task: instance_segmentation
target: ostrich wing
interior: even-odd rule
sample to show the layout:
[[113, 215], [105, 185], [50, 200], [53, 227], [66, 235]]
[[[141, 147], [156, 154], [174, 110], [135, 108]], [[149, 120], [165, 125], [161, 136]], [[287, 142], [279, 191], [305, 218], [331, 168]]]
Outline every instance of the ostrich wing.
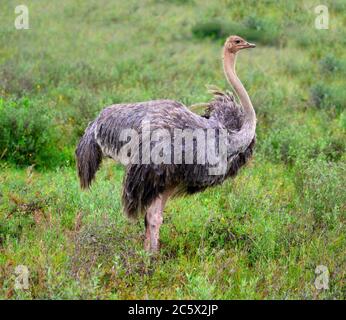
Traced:
[[95, 137], [104, 154], [114, 158], [122, 145], [127, 142], [120, 142], [120, 135], [123, 130], [128, 129], [134, 130], [141, 136], [144, 122], [150, 123], [150, 130], [161, 129], [166, 129], [170, 131], [174, 129], [199, 128], [205, 129], [210, 128], [211, 124], [209, 120], [194, 113], [181, 103], [171, 100], [153, 100], [155, 101], [142, 102], [130, 104], [118, 104], [105, 108], [100, 114], [92, 126], [94, 131]]

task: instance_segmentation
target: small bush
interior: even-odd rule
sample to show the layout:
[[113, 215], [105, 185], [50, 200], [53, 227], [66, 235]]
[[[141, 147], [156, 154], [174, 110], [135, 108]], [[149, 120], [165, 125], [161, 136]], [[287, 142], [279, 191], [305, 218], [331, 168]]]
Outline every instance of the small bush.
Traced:
[[238, 35], [244, 37], [246, 40], [259, 42], [266, 45], [276, 45], [279, 41], [279, 31], [277, 27], [272, 23], [266, 23], [255, 16], [249, 16], [241, 23], [228, 23], [222, 22], [218, 20], [213, 20], [206, 22], [197, 23], [192, 29], [192, 32], [195, 37], [201, 39], [206, 38], [219, 39], [224, 40], [227, 36], [234, 35]]
[[346, 167], [344, 163], [340, 162], [328, 162], [318, 158], [317, 160], [305, 161], [301, 163], [297, 166], [296, 184], [308, 210], [312, 212], [315, 221], [318, 225], [323, 226], [333, 227], [334, 223], [338, 223], [338, 217], [345, 210], [346, 194], [344, 191], [344, 180], [346, 173]]
[[96, 116], [107, 104], [103, 104], [99, 100], [97, 96], [93, 95], [89, 92], [83, 92], [80, 90], [71, 90], [69, 93], [65, 92], [66, 98], [65, 96], [66, 101], [62, 105], [63, 110], [60, 116], [64, 122], [64, 126], [67, 132], [65, 133], [70, 135], [71, 141], [73, 143], [75, 143], [75, 139], [77, 139], [83, 135], [86, 128], [89, 122], [93, 120]]
[[317, 84], [311, 87], [310, 92], [312, 102], [316, 107], [321, 108], [327, 105], [327, 101], [328, 101], [331, 95], [331, 91], [327, 87], [320, 83]]
[[74, 86], [78, 85], [79, 86], [83, 85], [83, 86], [91, 88], [96, 88], [102, 86], [107, 85], [113, 80], [108, 77], [108, 73], [105, 70], [98, 68], [82, 60], [66, 66], [65, 75], [69, 82], [74, 84]]
[[250, 29], [258, 30], [262, 30], [265, 28], [265, 24], [264, 24], [263, 20], [260, 19], [254, 15], [249, 15], [251, 16], [246, 17], [243, 22], [245, 26], [249, 28]]
[[19, 97], [23, 95], [23, 91], [25, 93], [29, 92], [33, 90], [35, 86], [33, 79], [32, 72], [30, 69], [19, 66], [17, 62], [9, 60], [4, 63], [0, 65], [0, 87], [1, 91], [5, 92], [10, 93]]
[[192, 31], [193, 35], [197, 38], [208, 38], [219, 39], [227, 36], [225, 30], [224, 26], [221, 22], [215, 21], [208, 21], [210, 22], [202, 23], [197, 23], [194, 27], [193, 25]]
[[52, 121], [52, 117], [48, 111], [38, 105], [34, 107], [28, 98], [23, 98], [19, 100], [4, 101], [0, 98], [0, 160], [6, 160], [19, 165], [34, 165], [48, 167], [68, 159], [67, 152], [58, 148], [58, 134]]
[[334, 108], [338, 111], [344, 110], [346, 106], [346, 96], [344, 88], [337, 86], [327, 86], [323, 83], [317, 83], [310, 88], [310, 93], [311, 101], [317, 108], [322, 109], [329, 109]]
[[318, 137], [315, 129], [304, 125], [291, 124], [272, 130], [266, 136], [266, 137], [258, 147], [259, 151], [274, 162], [278, 162], [281, 161], [287, 164], [294, 164], [300, 160], [305, 160], [314, 159], [318, 157], [322, 157], [330, 161], [338, 161], [342, 156], [345, 149], [345, 143], [343, 139], [336, 135], [331, 131], [325, 131], [323, 137]]
[[306, 154], [302, 149], [302, 146], [307, 147], [304, 143], [306, 135], [306, 133], [302, 132], [304, 130], [297, 130], [297, 128], [291, 127], [284, 127], [282, 128], [276, 129], [267, 134], [267, 138], [263, 142], [261, 146], [260, 146], [265, 155], [270, 158], [273, 162], [280, 161], [287, 163], [293, 163], [296, 156], [298, 152]]
[[217, 215], [210, 220], [205, 231], [205, 237], [207, 240], [208, 245], [212, 248], [224, 248], [228, 245], [237, 246], [235, 245], [245, 246], [251, 244], [249, 237], [237, 224], [237, 221], [233, 221], [233, 219], [228, 217], [222, 216]]
[[332, 55], [329, 54], [319, 61], [319, 63], [320, 69], [322, 73], [330, 73], [335, 72], [341, 69], [341, 62]]

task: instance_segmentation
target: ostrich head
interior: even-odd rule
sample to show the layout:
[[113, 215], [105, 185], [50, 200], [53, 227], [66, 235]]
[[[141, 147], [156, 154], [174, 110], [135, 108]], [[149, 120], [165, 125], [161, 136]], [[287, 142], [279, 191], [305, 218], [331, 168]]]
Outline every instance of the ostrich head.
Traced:
[[233, 35], [229, 37], [228, 37], [225, 43], [225, 48], [227, 48], [229, 52], [233, 53], [234, 54], [238, 52], [240, 50], [248, 48], [253, 48], [257, 45], [248, 42], [239, 36]]

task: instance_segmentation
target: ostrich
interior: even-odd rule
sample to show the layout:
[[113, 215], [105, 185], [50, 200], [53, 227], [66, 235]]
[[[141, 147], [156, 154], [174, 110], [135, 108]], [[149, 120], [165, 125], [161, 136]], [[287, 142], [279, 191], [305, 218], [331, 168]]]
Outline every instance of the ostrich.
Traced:
[[[135, 218], [144, 212], [145, 232], [144, 249], [151, 252], [157, 252], [159, 248], [159, 230], [163, 220], [163, 211], [168, 198], [176, 195], [191, 194], [202, 191], [209, 187], [220, 184], [229, 177], [234, 177], [238, 171], [249, 159], [252, 155], [255, 143], [256, 114], [248, 94], [235, 72], [236, 54], [243, 49], [256, 47], [239, 36], [229, 36], [226, 41], [223, 48], [223, 67], [226, 78], [238, 96], [241, 105], [236, 103], [233, 95], [229, 92], [213, 91], [214, 97], [212, 101], [207, 104], [207, 112], [202, 116], [198, 115], [179, 102], [168, 100], [158, 100], [127, 104], [115, 104], [104, 109], [94, 121], [90, 123], [80, 141], [76, 150], [77, 166], [81, 189], [89, 188], [100, 165], [103, 157], [109, 157], [117, 161], [122, 147], [128, 142], [121, 138], [121, 132], [126, 129], [134, 130], [139, 133], [139, 148], [144, 149], [144, 135], [152, 132], [157, 129], [162, 129], [172, 133], [174, 129], [188, 129], [205, 131], [211, 129], [215, 129], [215, 139], [211, 144], [220, 142], [221, 130], [226, 130], [226, 139], [223, 144], [226, 148], [226, 163], [225, 170], [218, 174], [210, 174], [209, 169], [213, 166], [208, 162], [196, 163], [196, 143], [194, 139], [193, 148], [187, 149], [186, 140], [182, 147], [185, 159], [190, 151], [193, 155], [193, 163], [170, 163], [166, 162], [156, 163], [143, 161], [143, 155], [138, 157], [136, 162], [125, 163], [125, 171], [122, 199], [124, 210], [129, 218]], [[167, 151], [175, 151], [172, 140], [164, 140], [168, 147]], [[143, 119], [150, 121], [150, 131], [143, 130]], [[164, 142], [150, 142], [150, 150]], [[204, 152], [208, 153], [211, 146], [208, 141]]]

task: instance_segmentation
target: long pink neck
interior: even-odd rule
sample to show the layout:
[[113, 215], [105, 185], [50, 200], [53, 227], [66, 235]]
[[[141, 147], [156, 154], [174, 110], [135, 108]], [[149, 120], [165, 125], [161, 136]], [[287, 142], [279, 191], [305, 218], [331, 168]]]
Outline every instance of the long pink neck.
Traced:
[[243, 108], [245, 115], [245, 120], [249, 126], [255, 129], [256, 127], [256, 114], [248, 94], [242, 83], [237, 76], [235, 70], [236, 58], [236, 54], [231, 52], [226, 48], [224, 48], [223, 57], [223, 62], [224, 72], [227, 79], [230, 84], [234, 89], [238, 96], [241, 104]]

